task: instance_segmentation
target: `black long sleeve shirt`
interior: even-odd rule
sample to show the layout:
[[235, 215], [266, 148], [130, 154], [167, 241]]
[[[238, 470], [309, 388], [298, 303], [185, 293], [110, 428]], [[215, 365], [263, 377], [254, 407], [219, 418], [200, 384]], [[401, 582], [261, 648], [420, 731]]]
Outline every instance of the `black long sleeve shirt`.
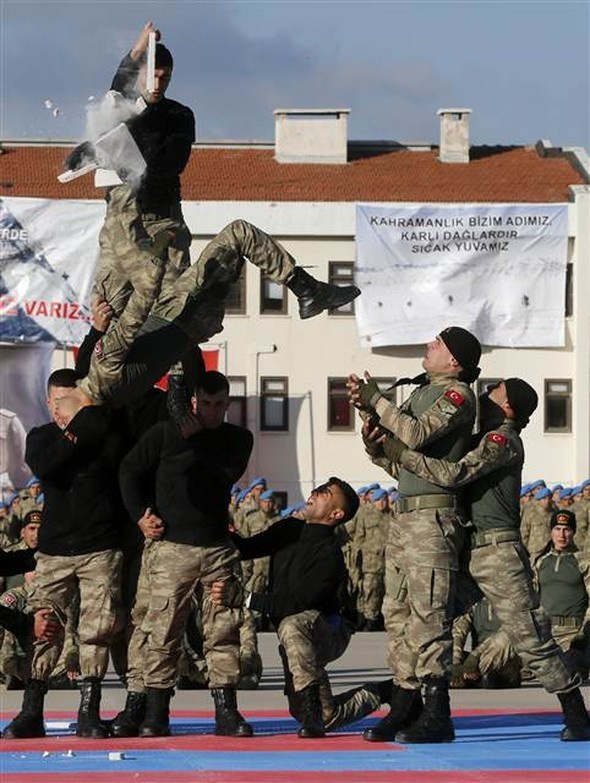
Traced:
[[117, 548], [120, 542], [120, 528], [125, 515], [118, 490], [117, 469], [121, 453], [121, 440], [110, 424], [110, 420], [102, 408], [92, 406], [83, 408], [63, 431], [53, 422], [33, 429], [28, 433], [26, 443], [26, 461], [36, 476], [40, 479], [45, 498], [39, 537], [39, 552], [50, 555], [77, 555]]
[[[188, 107], [165, 97], [156, 103], [148, 105], [144, 111], [126, 123], [146, 162], [147, 169], [139, 187], [137, 198], [141, 212], [168, 215], [171, 206], [179, 204], [181, 196], [180, 185], [180, 175], [189, 160], [192, 144], [195, 140], [195, 122], [193, 113]], [[131, 99], [138, 97], [135, 85], [140, 65], [128, 55], [121, 62], [110, 87]]]
[[[194, 546], [209, 546], [228, 538], [230, 490], [246, 469], [253, 445], [253, 437], [249, 430], [227, 423], [215, 429], [204, 430], [186, 439], [181, 436], [176, 426], [170, 421], [156, 423], [141, 439], [122, 461], [120, 471], [120, 484], [124, 503], [132, 519], [138, 520], [149, 506], [163, 519], [165, 526], [164, 540]], [[148, 494], [144, 477], [156, 471], [155, 494]]]
[[333, 527], [326, 525], [309, 523], [290, 517], [277, 522], [263, 532], [249, 538], [232, 535], [232, 540], [239, 550], [242, 559], [251, 559], [271, 555], [268, 591], [266, 595], [253, 595], [250, 607], [268, 613], [275, 625], [287, 616], [311, 609], [315, 609], [327, 615], [338, 614], [341, 610], [340, 596], [346, 582], [347, 574], [342, 552]]

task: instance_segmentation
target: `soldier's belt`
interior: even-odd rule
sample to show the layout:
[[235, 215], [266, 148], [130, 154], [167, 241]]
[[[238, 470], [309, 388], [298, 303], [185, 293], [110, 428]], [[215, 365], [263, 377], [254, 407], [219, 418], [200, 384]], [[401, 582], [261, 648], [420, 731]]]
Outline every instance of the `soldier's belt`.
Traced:
[[425, 509], [454, 508], [458, 505], [457, 499], [454, 495], [448, 494], [430, 494], [426, 495], [422, 495], [398, 498], [396, 502], [399, 513], [403, 513]]
[[582, 626], [583, 621], [583, 617], [569, 616], [551, 616], [550, 618], [552, 625], [564, 627], [570, 627], [577, 628]]
[[497, 529], [481, 531], [472, 531], [470, 545], [472, 549], [486, 546], [492, 544], [505, 543], [513, 541], [515, 542], [519, 540], [519, 531], [509, 528], [507, 529]]

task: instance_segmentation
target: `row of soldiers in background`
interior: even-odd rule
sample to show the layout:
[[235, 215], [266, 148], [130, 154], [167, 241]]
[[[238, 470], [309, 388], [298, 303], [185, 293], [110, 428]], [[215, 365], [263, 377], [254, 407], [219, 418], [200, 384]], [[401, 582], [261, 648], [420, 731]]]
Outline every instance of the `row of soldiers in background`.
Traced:
[[[353, 519], [337, 528], [337, 534], [340, 539], [349, 575], [349, 592], [355, 601], [359, 620], [358, 631], [383, 631], [382, 603], [384, 594], [384, 551], [390, 514], [395, 512], [396, 491], [394, 487], [386, 491], [377, 482], [357, 489], [360, 501], [359, 510]], [[551, 516], [557, 509], [566, 508], [575, 513], [577, 522], [574, 544], [581, 553], [587, 543], [590, 551], [590, 539], [587, 535], [590, 517], [590, 478], [573, 489], [567, 489], [558, 484], [550, 490], [542, 479], [524, 486], [521, 491], [522, 513], [521, 535], [533, 563], [546, 547], [551, 535]], [[248, 537], [263, 530], [286, 513], [296, 513], [296, 507], [292, 506], [281, 512], [276, 496], [267, 486], [266, 479], [260, 477], [251, 482], [247, 488], [233, 487], [231, 514], [235, 530]], [[247, 591], [265, 591], [268, 575], [268, 562], [244, 563], [244, 577]], [[265, 630], [259, 618], [255, 619], [257, 630]]]
[[[590, 479], [564, 495], [564, 488], [559, 485], [550, 489], [540, 480], [522, 488], [522, 535], [535, 567], [538, 585], [545, 603], [549, 602], [555, 635], [565, 652], [586, 621], [590, 580], [589, 556], [580, 563], [580, 555], [586, 544], [590, 555], [590, 537], [586, 536], [590, 511]], [[376, 631], [383, 629], [382, 605], [384, 593], [384, 550], [390, 516], [395, 513], [396, 489], [385, 490], [375, 483], [357, 489], [361, 505], [355, 517], [337, 528], [349, 575], [349, 591], [356, 603], [359, 630]], [[485, 599], [455, 622], [454, 687], [516, 687], [521, 682], [521, 665]], [[284, 516], [297, 513], [297, 505], [280, 511], [280, 501], [263, 477], [258, 477], [243, 489], [236, 485], [233, 489], [230, 513], [234, 529], [246, 538], [259, 533]], [[4, 550], [35, 548], [42, 504], [39, 481], [32, 477], [24, 490], [14, 494], [1, 508], [0, 529]], [[207, 673], [202, 650], [201, 620], [195, 608], [187, 627], [179, 670], [178, 688], [207, 688]], [[245, 610], [245, 619], [240, 633], [241, 689], [257, 688], [262, 675], [262, 661], [258, 650], [257, 631], [268, 630], [262, 615]], [[26, 670], [26, 654], [14, 637], [6, 632], [0, 646], [0, 674], [4, 674], [9, 688], [20, 687]], [[551, 538], [551, 518], [570, 496], [569, 509], [575, 513], [572, 540], [560, 557], [561, 569], [546, 557], [557, 554], [547, 543]], [[63, 687], [76, 680], [77, 664], [76, 608], [74, 604], [68, 623], [64, 649], [53, 678], [54, 687]], [[268, 558], [242, 562], [243, 579], [246, 592], [264, 593], [268, 583]], [[28, 590], [34, 577], [32, 573], [18, 577], [11, 577], [3, 587], [0, 605], [24, 609]], [[576, 662], [583, 677], [587, 677], [590, 658], [590, 636], [581, 645], [579, 639], [574, 640]], [[471, 650], [466, 650], [467, 638], [471, 636]], [[571, 595], [572, 584], [577, 591], [575, 599]]]
[[42, 511], [44, 500], [39, 479], [33, 476], [27, 482], [24, 488], [13, 491], [0, 500], [0, 548], [6, 550], [20, 541], [20, 533], [26, 513], [33, 510]]
[[579, 550], [583, 551], [587, 544], [590, 549], [590, 540], [587, 535], [590, 522], [590, 479], [587, 479], [579, 485], [570, 489], [558, 484], [550, 489], [541, 479], [524, 486], [521, 490], [521, 533], [522, 539], [533, 561], [545, 547], [550, 535], [550, 523], [553, 512], [560, 509], [571, 510], [576, 516], [576, 530], [574, 542]]

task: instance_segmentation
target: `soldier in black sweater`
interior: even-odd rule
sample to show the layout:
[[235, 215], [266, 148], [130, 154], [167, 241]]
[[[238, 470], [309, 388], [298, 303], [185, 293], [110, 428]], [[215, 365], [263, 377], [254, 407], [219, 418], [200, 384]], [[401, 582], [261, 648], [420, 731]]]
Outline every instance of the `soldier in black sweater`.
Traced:
[[[324, 666], [342, 655], [350, 642], [352, 625], [344, 618], [347, 573], [340, 545], [335, 535], [335, 527], [353, 517], [359, 506], [358, 496], [349, 484], [332, 476], [326, 483], [314, 489], [301, 513], [303, 519], [291, 517], [278, 521], [266, 530], [250, 538], [232, 537], [243, 559], [252, 559], [271, 555], [268, 592], [264, 594], [253, 593], [247, 596], [245, 606], [268, 615], [277, 629], [285, 673], [285, 692], [288, 697], [291, 714], [302, 724], [298, 735], [303, 738], [324, 736], [326, 730], [331, 730], [364, 716], [377, 709], [389, 694], [391, 683], [373, 684], [333, 697]], [[228, 600], [226, 586], [220, 582], [214, 585], [214, 600], [222, 604]]]
[[[192, 398], [193, 432], [182, 435], [173, 422], [160, 422], [151, 428], [122, 461], [120, 475], [121, 490], [129, 515], [136, 520], [146, 539], [133, 617], [134, 628], [129, 647], [128, 693], [125, 708], [115, 719], [112, 729], [115, 736], [161, 736], [169, 734], [169, 703], [176, 678], [181, 643], [194, 592], [198, 596], [203, 618], [204, 649], [216, 711], [216, 735], [251, 736], [252, 730], [237, 710], [235, 687], [239, 678], [239, 629], [242, 609], [213, 607], [210, 592], [212, 583], [217, 580], [227, 581], [240, 596], [241, 590], [237, 577], [238, 554], [228, 539], [230, 488], [246, 469], [253, 443], [250, 430], [224, 422], [229, 400], [229, 383], [221, 373], [210, 371], [203, 375]], [[155, 474], [155, 486], [147, 486], [144, 478]]]
[[[80, 591], [79, 639], [80, 643], [81, 697], [77, 728], [78, 736], [100, 738], [108, 737], [108, 730], [100, 720], [99, 711], [102, 679], [107, 670], [109, 645], [120, 624], [120, 587], [122, 556], [120, 549], [120, 531], [125, 515], [117, 487], [117, 473], [122, 444], [119, 434], [113, 429], [105, 408], [85, 407], [71, 419], [64, 419], [57, 409], [57, 401], [75, 385], [76, 371], [65, 369], [51, 373], [48, 382], [48, 406], [53, 422], [30, 430], [26, 445], [26, 461], [41, 480], [45, 499], [39, 536], [36, 575], [29, 601], [33, 609], [52, 606], [62, 621], [74, 595]], [[44, 736], [43, 705], [48, 680], [60, 654], [60, 639], [49, 642], [34, 642], [30, 678], [26, 685], [22, 710], [5, 730], [5, 737], [20, 738]]]

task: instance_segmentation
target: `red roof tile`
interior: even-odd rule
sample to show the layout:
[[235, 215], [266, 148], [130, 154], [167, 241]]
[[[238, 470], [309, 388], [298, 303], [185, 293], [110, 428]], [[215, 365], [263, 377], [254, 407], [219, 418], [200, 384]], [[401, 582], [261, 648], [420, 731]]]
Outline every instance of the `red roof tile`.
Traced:
[[[380, 202], [559, 202], [568, 200], [568, 186], [586, 182], [564, 155], [539, 156], [534, 148], [496, 147], [472, 147], [470, 164], [443, 164], [437, 160], [437, 150], [414, 151], [402, 148], [385, 151], [365, 148], [361, 154], [350, 145], [350, 163], [331, 165], [307, 164], [279, 164], [274, 159], [273, 149], [207, 147], [193, 149], [189, 163], [183, 175], [183, 199], [198, 201], [365, 201]], [[92, 174], [66, 184], [60, 184], [56, 178], [69, 147], [48, 145], [12, 146], [5, 142], [4, 154], [0, 155], [0, 195], [74, 199], [96, 199], [99, 192], [94, 188]]]

